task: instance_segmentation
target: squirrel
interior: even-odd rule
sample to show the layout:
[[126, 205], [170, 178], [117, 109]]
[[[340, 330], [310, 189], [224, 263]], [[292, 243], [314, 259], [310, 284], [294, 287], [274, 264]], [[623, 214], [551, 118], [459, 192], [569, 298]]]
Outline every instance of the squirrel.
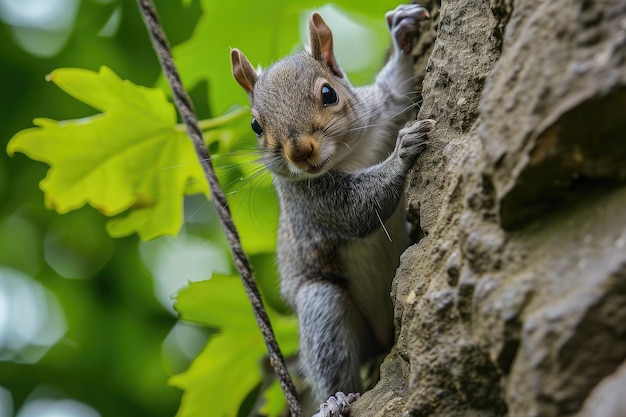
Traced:
[[424, 147], [435, 120], [406, 122], [415, 116], [413, 65], [410, 53], [421, 22], [431, 16], [420, 4], [399, 5], [385, 16], [393, 41], [393, 52], [372, 85], [358, 88], [352, 86], [334, 56], [332, 31], [317, 12], [309, 20], [310, 49], [284, 58], [258, 74], [241, 51], [232, 49], [230, 54], [233, 76], [250, 98], [252, 118], [251, 126], [257, 137], [263, 164], [272, 174], [280, 205], [277, 257], [282, 295], [295, 311], [299, 322], [300, 366], [318, 401], [324, 401], [319, 415], [345, 415], [361, 390], [360, 367], [367, 359], [390, 348], [394, 341], [393, 311], [390, 290], [400, 256], [409, 243], [403, 195], [406, 174]]

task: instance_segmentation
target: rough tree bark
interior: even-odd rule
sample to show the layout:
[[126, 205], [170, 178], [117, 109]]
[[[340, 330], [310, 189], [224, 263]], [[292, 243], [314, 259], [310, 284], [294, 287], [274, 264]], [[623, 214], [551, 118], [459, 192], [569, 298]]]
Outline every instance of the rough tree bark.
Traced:
[[381, 368], [381, 382], [353, 406], [353, 416], [626, 416], [626, 113], [626, 2], [622, 0], [503, 0], [422, 2], [433, 10], [434, 21], [416, 49], [426, 70], [423, 83], [424, 102], [419, 117], [439, 120], [430, 145], [408, 180], [409, 212], [423, 231], [421, 240], [406, 251], [394, 283], [395, 315], [399, 340]]

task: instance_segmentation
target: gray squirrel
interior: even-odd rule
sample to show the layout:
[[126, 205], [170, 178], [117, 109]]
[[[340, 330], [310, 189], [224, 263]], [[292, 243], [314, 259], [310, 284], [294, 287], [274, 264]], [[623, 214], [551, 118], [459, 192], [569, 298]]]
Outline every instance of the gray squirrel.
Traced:
[[263, 163], [272, 174], [280, 205], [277, 257], [281, 283], [281, 293], [299, 317], [300, 365], [318, 401], [324, 401], [319, 416], [345, 415], [361, 390], [360, 367], [367, 359], [390, 348], [394, 341], [393, 310], [390, 294], [391, 284], [402, 252], [409, 243], [403, 199], [403, 191], [406, 174], [424, 147], [435, 122], [427, 120], [406, 124], [415, 114], [412, 58], [410, 52], [421, 21], [429, 18], [428, 11], [419, 5], [401, 5], [385, 15], [393, 41], [393, 52], [371, 86], [353, 88], [334, 57], [332, 33], [320, 15], [314, 12], [310, 19], [310, 50], [284, 58], [258, 74], [241, 51], [234, 49], [230, 52], [233, 76], [248, 95], [251, 103], [252, 127], [257, 136]]

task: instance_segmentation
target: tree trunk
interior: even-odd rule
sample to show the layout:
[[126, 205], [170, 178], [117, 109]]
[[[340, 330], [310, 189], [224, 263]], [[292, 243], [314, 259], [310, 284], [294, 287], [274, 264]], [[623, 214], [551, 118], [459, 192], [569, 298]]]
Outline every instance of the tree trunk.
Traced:
[[353, 416], [565, 416], [622, 417], [626, 415], [626, 114], [626, 2], [622, 0], [528, 0], [456, 1], [432, 4], [433, 23], [415, 49], [426, 65], [420, 119], [433, 118], [438, 121], [428, 149], [419, 159], [407, 182], [409, 213], [421, 230], [422, 238], [405, 252], [395, 279], [393, 294], [398, 340], [395, 348], [382, 365], [380, 383], [353, 406]]

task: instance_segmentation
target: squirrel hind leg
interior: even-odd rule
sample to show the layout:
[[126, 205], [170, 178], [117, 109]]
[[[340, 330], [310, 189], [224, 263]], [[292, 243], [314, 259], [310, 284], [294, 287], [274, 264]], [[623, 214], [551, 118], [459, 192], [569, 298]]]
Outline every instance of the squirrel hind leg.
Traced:
[[300, 350], [300, 366], [308, 383], [312, 386], [313, 394], [317, 401], [323, 401], [336, 392], [360, 392], [362, 388], [360, 369], [363, 357], [362, 347], [372, 344], [370, 332], [363, 318], [343, 288], [331, 281], [314, 281], [303, 284], [298, 291], [296, 298], [297, 313], [299, 322]]

